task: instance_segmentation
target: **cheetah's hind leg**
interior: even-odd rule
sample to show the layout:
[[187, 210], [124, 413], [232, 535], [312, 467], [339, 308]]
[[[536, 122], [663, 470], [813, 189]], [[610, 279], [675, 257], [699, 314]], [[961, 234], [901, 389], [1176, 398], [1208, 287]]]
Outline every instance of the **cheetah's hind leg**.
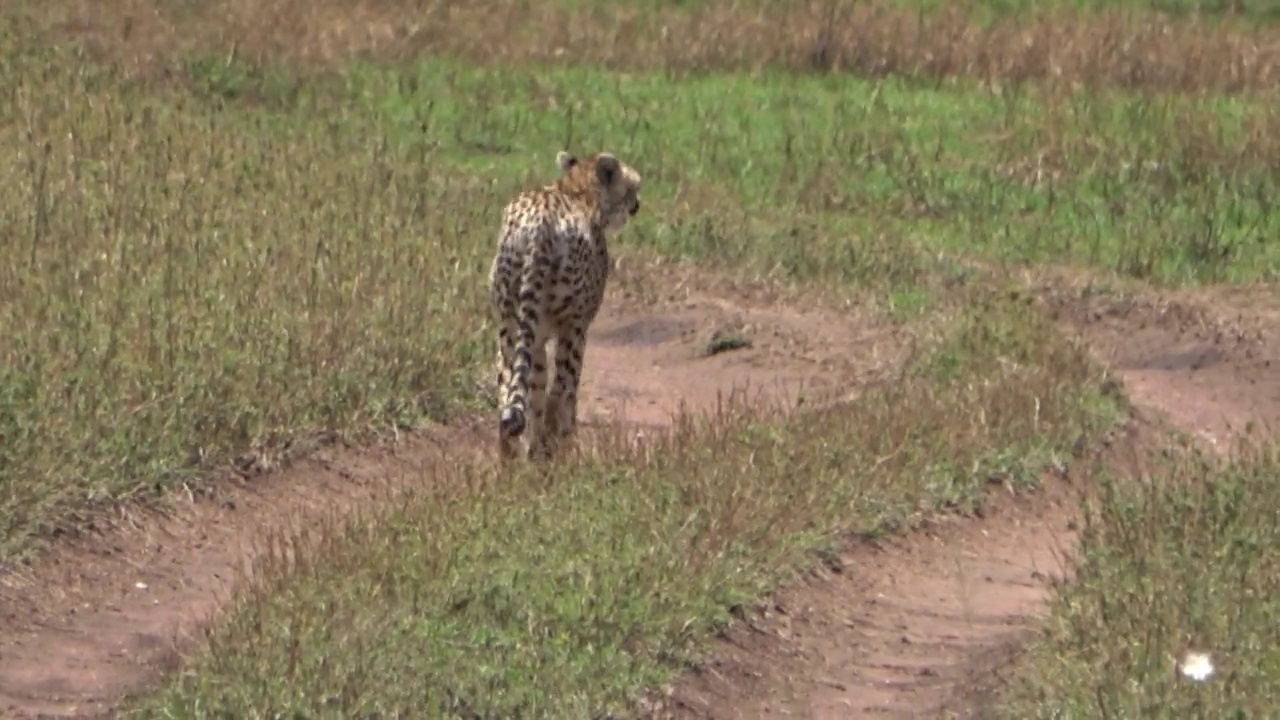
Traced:
[[567, 451], [577, 446], [577, 410], [578, 392], [582, 370], [582, 355], [585, 344], [584, 332], [576, 327], [566, 332], [562, 332], [556, 337], [555, 360], [555, 375], [548, 401], [546, 430], [556, 452]]
[[504, 462], [515, 458], [517, 454], [517, 442], [525, 427], [524, 414], [511, 407], [510, 402], [511, 384], [513, 380], [512, 364], [515, 357], [515, 338], [518, 328], [517, 323], [508, 321], [503, 323], [499, 335], [499, 344], [497, 356], [497, 378], [496, 397], [498, 409], [501, 414], [498, 430], [498, 456]]

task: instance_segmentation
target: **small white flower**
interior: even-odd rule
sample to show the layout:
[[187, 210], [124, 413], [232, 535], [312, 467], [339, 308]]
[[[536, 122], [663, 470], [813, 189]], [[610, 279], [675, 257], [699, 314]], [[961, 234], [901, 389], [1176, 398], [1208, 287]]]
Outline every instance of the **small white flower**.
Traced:
[[1180, 668], [1183, 675], [1191, 679], [1198, 681], [1204, 681], [1210, 677], [1214, 671], [1212, 661], [1209, 655], [1204, 653], [1188, 652], [1181, 664]]

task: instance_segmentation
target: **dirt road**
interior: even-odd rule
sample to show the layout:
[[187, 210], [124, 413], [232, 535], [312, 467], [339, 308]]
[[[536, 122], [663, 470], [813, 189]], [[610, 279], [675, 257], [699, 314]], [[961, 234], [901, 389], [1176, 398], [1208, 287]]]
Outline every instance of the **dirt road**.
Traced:
[[[996, 499], [980, 519], [954, 519], [883, 543], [849, 548], [842, 572], [827, 571], [782, 592], [720, 642], [705, 669], [682, 678], [661, 715], [702, 718], [967, 716], [981, 710], [1001, 664], [1026, 638], [1045, 602], [1044, 576], [1059, 572], [1059, 551], [1071, 543], [1069, 480], [1061, 480], [1034, 497]], [[358, 449], [332, 445], [278, 473], [219, 487], [213, 497], [178, 499], [167, 515], [127, 508], [109, 530], [60, 539], [36, 564], [0, 579], [0, 708], [10, 715], [56, 717], [107, 717], [123, 696], [152, 685], [177, 658], [272, 535], [325, 518], [351, 516], [411, 482], [429, 482], [435, 468], [454, 454], [489, 447], [489, 425], [478, 422], [414, 435], [394, 446]], [[898, 362], [901, 346], [890, 329], [852, 313], [833, 315], [793, 310], [741, 289], [687, 287], [658, 304], [615, 291], [592, 332], [584, 389], [586, 425], [618, 419], [643, 429], [663, 426], [681, 403], [706, 408], [737, 388], [793, 401], [797, 393], [839, 393], [882, 376]], [[1118, 444], [1141, 443], [1156, 415], [1218, 444], [1248, 420], [1280, 420], [1280, 359], [1265, 333], [1280, 326], [1279, 316], [1252, 310], [1248, 298], [1202, 298], [1170, 304], [1073, 299], [1057, 302], [1064, 324], [1083, 330], [1099, 356], [1110, 361], [1143, 414]], [[751, 346], [708, 356], [708, 342], [735, 336], [750, 337]]]

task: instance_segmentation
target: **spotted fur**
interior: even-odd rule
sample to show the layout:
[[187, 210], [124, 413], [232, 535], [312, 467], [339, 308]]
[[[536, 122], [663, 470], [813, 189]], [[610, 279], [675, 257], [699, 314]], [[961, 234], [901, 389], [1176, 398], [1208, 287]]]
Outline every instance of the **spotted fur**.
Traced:
[[[548, 457], [554, 444], [575, 431], [578, 389], [583, 366], [587, 332], [602, 302], [611, 265], [605, 234], [620, 231], [639, 210], [640, 175], [608, 152], [580, 159], [562, 151], [556, 158], [563, 175], [553, 184], [519, 194], [506, 206], [498, 248], [490, 270], [490, 297], [498, 332], [499, 453], [504, 459], [515, 456], [515, 439], [526, 436], [528, 457]], [[554, 346], [554, 384], [548, 394], [548, 343]]]

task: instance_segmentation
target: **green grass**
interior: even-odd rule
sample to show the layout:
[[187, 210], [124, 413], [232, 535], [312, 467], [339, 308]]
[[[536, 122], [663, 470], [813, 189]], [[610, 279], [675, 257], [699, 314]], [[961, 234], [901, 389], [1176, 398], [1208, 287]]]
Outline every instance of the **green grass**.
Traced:
[[923, 269], [920, 261], [886, 269], [854, 258], [864, 245], [885, 242], [933, 251], [978, 255], [1013, 263], [1076, 263], [1167, 283], [1268, 280], [1280, 277], [1280, 251], [1269, 239], [1280, 232], [1280, 216], [1272, 204], [1278, 187], [1272, 168], [1280, 149], [1259, 133], [1276, 122], [1270, 105], [1255, 99], [980, 88], [970, 83], [926, 84], [908, 80], [725, 74], [675, 78], [655, 73], [620, 76], [584, 68], [478, 68], [432, 59], [414, 70], [390, 73], [363, 67], [347, 74], [342, 92], [385, 114], [396, 136], [413, 143], [429, 137], [442, 159], [470, 172], [514, 176], [545, 163], [546, 147], [608, 147], [645, 166], [648, 195], [663, 203], [663, 215], [622, 240], [690, 259], [743, 264], [757, 271], [779, 270], [796, 282], [909, 281]]
[[971, 310], [955, 317], [906, 370], [904, 378], [847, 405], [797, 415], [732, 407], [723, 416], [686, 419], [644, 451], [606, 445], [603, 451], [547, 475], [535, 469], [504, 478], [477, 466], [429, 478], [431, 492], [381, 515], [336, 529], [321, 546], [290, 562], [275, 558], [210, 637], [209, 649], [157, 694], [136, 705], [138, 717], [398, 716], [449, 717], [600, 717], [605, 712], [624, 713], [639, 694], [662, 683], [693, 660], [707, 634], [763, 592], [815, 560], [842, 533], [877, 533], [906, 526], [941, 508], [979, 505], [992, 475], [1006, 476], [1014, 487], [1030, 488], [1040, 466], [1065, 463], [1071, 446], [1112, 420], [1112, 401], [1097, 394], [1097, 371], [1034, 310], [1021, 301], [975, 292]]
[[[1275, 550], [1280, 544], [1280, 457], [1273, 446], [1260, 451], [1256, 447], [1227, 468], [1217, 468], [1195, 456], [1163, 461], [1136, 482], [1101, 476], [1099, 497], [1090, 504], [1080, 549], [1082, 560], [1072, 583], [1060, 589], [1042, 640], [1034, 650], [1023, 680], [1004, 708], [1007, 718], [1092, 717], [1125, 718], [1170, 717], [1258, 718], [1271, 716], [1280, 702], [1280, 559]], [[1177, 669], [1189, 652], [1208, 653], [1215, 667], [1215, 673], [1202, 683], [1183, 676]]]

